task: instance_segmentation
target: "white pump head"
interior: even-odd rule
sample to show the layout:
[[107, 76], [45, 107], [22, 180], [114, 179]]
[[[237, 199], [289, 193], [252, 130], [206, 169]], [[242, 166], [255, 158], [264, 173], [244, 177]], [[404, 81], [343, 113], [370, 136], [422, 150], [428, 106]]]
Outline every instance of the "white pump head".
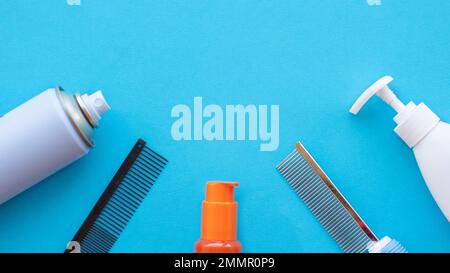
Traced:
[[350, 112], [355, 115], [358, 114], [362, 107], [367, 103], [369, 99], [376, 95], [393, 108], [397, 113], [394, 119], [398, 126], [394, 130], [407, 144], [411, 148], [418, 144], [440, 121], [439, 117], [432, 112], [424, 103], [417, 105], [410, 101], [406, 106], [400, 101], [392, 90], [387, 85], [394, 80], [392, 76], [384, 76], [372, 85], [364, 92], [361, 95], [351, 107]]
[[388, 86], [389, 83], [393, 81], [393, 77], [389, 76], [384, 76], [372, 85], [364, 92], [361, 95], [353, 105], [350, 110], [351, 113], [356, 115], [367, 102], [371, 98], [376, 94], [380, 98], [394, 109], [398, 113], [404, 109], [405, 105], [397, 98], [395, 94]]

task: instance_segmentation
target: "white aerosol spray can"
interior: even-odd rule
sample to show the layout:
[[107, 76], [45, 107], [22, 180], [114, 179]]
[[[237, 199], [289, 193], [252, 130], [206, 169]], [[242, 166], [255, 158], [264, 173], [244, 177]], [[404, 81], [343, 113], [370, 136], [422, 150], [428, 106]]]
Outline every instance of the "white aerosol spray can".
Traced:
[[91, 95], [71, 95], [60, 88], [52, 88], [43, 92], [0, 118], [0, 204], [3, 203], [88, 153], [93, 146], [93, 130], [97, 127], [102, 115], [110, 109], [100, 90]]

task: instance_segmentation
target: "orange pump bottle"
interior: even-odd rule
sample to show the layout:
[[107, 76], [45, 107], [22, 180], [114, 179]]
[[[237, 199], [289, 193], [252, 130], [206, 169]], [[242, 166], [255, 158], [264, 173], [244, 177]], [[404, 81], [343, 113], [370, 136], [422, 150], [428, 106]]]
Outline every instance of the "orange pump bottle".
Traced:
[[242, 253], [242, 245], [237, 239], [237, 202], [234, 201], [234, 188], [240, 184], [233, 182], [208, 182], [206, 189], [206, 198], [203, 202], [202, 213], [202, 225], [201, 238], [195, 245], [195, 253]]

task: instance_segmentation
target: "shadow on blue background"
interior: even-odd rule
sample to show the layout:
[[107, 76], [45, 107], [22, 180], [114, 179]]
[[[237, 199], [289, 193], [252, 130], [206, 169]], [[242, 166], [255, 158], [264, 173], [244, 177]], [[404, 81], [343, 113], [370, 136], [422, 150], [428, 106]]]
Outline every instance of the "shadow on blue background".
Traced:
[[[373, 230], [380, 236], [388, 235], [397, 239], [412, 252], [450, 252], [450, 235], [449, 224], [434, 202], [423, 181], [411, 151], [394, 133], [393, 112], [379, 101], [372, 100], [357, 118], [352, 116], [347, 111], [360, 92], [385, 73], [396, 77], [392, 87], [403, 101], [425, 102], [444, 120], [450, 121], [449, 103], [450, 99], [449, 1], [406, 1], [382, 0], [382, 6], [369, 6], [365, 0], [219, 1], [104, 1], [82, 0], [81, 6], [68, 6], [65, 0], [5, 0], [0, 2], [0, 113], [5, 113], [45, 89], [59, 85], [70, 91], [103, 90], [113, 109], [102, 121], [101, 127], [96, 133], [97, 147], [86, 157], [0, 207], [0, 252], [62, 252], [139, 136], [145, 139], [171, 162], [113, 250], [117, 252], [191, 252], [200, 234], [200, 215], [206, 180], [238, 180], [237, 199], [239, 203], [239, 236], [246, 252], [340, 252], [335, 244], [277, 172], [274, 167], [293, 149], [294, 141], [301, 140]], [[177, 104], [192, 105], [194, 96], [202, 96], [205, 104], [280, 104], [280, 148], [274, 152], [259, 152], [259, 142], [175, 142], [170, 135], [172, 107]]]

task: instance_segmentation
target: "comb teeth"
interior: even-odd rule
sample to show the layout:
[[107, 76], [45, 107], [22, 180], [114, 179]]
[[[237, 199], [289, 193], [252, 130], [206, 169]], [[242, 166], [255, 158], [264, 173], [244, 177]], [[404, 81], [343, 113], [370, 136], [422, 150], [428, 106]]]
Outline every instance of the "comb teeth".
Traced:
[[287, 181], [292, 188], [296, 193], [305, 203], [310, 210], [340, 247], [347, 253], [353, 253], [366, 252], [370, 242], [377, 241], [376, 237], [347, 201], [306, 150], [300, 143], [296, 143], [296, 149], [289, 156], [280, 163], [277, 169]]
[[[77, 242], [80, 248], [77, 252], [88, 253], [108, 253], [111, 249], [130, 220], [158, 178], [168, 161], [163, 157], [146, 146], [146, 142], [140, 139], [136, 144], [120, 168], [75, 236], [72, 242]], [[69, 249], [65, 252], [74, 252]]]

